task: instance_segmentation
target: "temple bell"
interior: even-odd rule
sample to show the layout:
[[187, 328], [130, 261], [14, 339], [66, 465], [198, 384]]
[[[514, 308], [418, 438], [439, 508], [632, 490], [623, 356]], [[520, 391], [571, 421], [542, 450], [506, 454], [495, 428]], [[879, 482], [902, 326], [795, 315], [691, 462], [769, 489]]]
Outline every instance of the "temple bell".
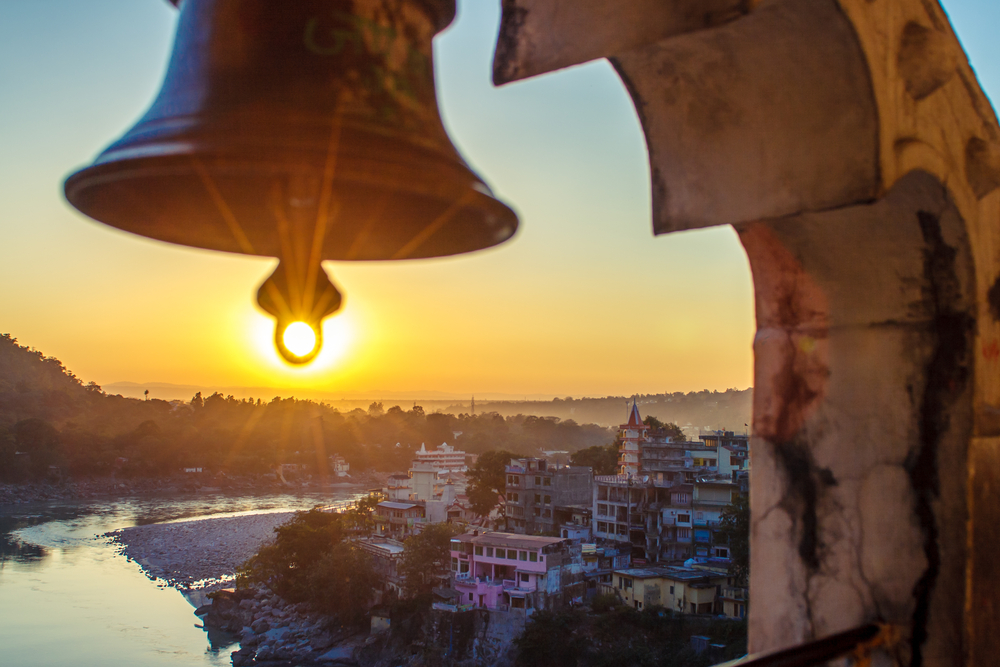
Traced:
[[[288, 363], [303, 364], [314, 358], [321, 346], [321, 320], [340, 309], [342, 297], [321, 266], [321, 260], [390, 260], [447, 256], [490, 247], [509, 239], [517, 230], [517, 218], [464, 163], [447, 135], [439, 115], [433, 81], [432, 38], [455, 18], [455, 0], [181, 0], [176, 39], [162, 88], [144, 117], [91, 164], [67, 178], [64, 193], [73, 206], [100, 222], [150, 238], [200, 248], [280, 258], [278, 268], [258, 289], [257, 304], [276, 319], [275, 346]], [[285, 329], [302, 322], [317, 335], [312, 351], [301, 354], [286, 346]]]

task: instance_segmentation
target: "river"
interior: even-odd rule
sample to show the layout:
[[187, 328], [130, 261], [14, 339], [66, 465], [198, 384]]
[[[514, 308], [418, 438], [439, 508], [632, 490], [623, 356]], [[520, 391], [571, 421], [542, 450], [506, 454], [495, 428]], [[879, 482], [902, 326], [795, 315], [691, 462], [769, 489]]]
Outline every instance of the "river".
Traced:
[[167, 665], [230, 665], [230, 652], [239, 648], [235, 637], [205, 632], [191, 605], [178, 590], [146, 577], [135, 562], [128, 561], [103, 535], [110, 531], [130, 526], [197, 517], [305, 509], [354, 497], [354, 490], [338, 490], [330, 492], [287, 495], [229, 496], [224, 495], [143, 497], [102, 502], [58, 502], [0, 506], [0, 664], [15, 667], [50, 667], [58, 664], [79, 667], [125, 667]]

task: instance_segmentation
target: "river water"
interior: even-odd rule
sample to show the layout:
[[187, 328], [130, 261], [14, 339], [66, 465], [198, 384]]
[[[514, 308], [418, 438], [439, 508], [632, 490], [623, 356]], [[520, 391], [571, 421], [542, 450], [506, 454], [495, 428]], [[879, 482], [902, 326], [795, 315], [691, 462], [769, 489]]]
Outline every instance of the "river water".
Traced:
[[230, 652], [239, 648], [235, 637], [206, 633], [186, 597], [163, 582], [147, 579], [137, 564], [122, 557], [102, 534], [129, 526], [213, 515], [299, 510], [354, 497], [354, 491], [339, 490], [332, 492], [295, 495], [153, 497], [82, 503], [54, 502], [0, 507], [0, 665], [14, 667], [49, 667], [62, 664], [78, 667], [124, 667], [170, 665], [230, 665]]

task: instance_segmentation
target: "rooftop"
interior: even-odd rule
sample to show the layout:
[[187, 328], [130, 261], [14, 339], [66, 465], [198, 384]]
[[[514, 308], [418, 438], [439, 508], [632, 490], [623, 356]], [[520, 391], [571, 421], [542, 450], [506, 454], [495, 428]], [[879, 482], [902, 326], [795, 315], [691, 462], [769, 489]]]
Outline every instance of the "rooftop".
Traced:
[[379, 503], [378, 502], [378, 506], [390, 509], [404, 510], [419, 507], [419, 505], [412, 503], [406, 503], [391, 501], [383, 501]]
[[553, 537], [522, 535], [498, 532], [492, 532], [479, 535], [465, 534], [456, 536], [453, 541], [467, 542], [479, 545], [534, 549], [570, 541], [568, 539]]
[[619, 570], [614, 570], [614, 574], [627, 576], [640, 579], [651, 578], [665, 578], [677, 581], [688, 582], [694, 583], [714, 575], [704, 570], [697, 570], [692, 568], [676, 566], [654, 566], [645, 568], [631, 568]]

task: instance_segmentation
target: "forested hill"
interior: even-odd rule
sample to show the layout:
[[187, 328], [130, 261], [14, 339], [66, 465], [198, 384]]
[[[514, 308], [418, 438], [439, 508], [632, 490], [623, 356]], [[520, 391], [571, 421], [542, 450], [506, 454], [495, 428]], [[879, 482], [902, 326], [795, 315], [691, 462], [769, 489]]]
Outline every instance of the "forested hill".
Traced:
[[45, 477], [53, 466], [72, 476], [106, 475], [151, 476], [171, 474], [186, 466], [239, 474], [268, 472], [278, 463], [298, 463], [323, 472], [329, 455], [342, 454], [355, 470], [404, 471], [423, 442], [431, 448], [445, 441], [472, 454], [497, 448], [532, 456], [542, 449], [575, 450], [610, 443], [615, 435], [604, 427], [547, 417], [482, 413], [476, 415], [426, 414], [419, 405], [407, 410], [374, 402], [369, 409], [342, 413], [329, 406], [296, 398], [239, 399], [219, 394], [182, 401], [145, 400], [105, 394], [95, 383], [84, 384], [56, 359], [22, 345], [6, 333], [0, 336], [0, 476], [5, 482]]
[[[750, 423], [752, 404], [752, 389], [730, 389], [724, 392], [703, 390], [698, 392], [637, 395], [640, 412], [643, 417], [650, 415], [666, 423], [675, 423], [685, 429], [705, 431], [722, 429], [740, 432]], [[631, 397], [615, 396], [600, 398], [557, 398], [552, 401], [476, 401], [476, 411], [494, 412], [504, 416], [517, 414], [550, 416], [616, 428], [627, 420]], [[448, 412], [470, 409], [467, 404], [447, 407]]]

